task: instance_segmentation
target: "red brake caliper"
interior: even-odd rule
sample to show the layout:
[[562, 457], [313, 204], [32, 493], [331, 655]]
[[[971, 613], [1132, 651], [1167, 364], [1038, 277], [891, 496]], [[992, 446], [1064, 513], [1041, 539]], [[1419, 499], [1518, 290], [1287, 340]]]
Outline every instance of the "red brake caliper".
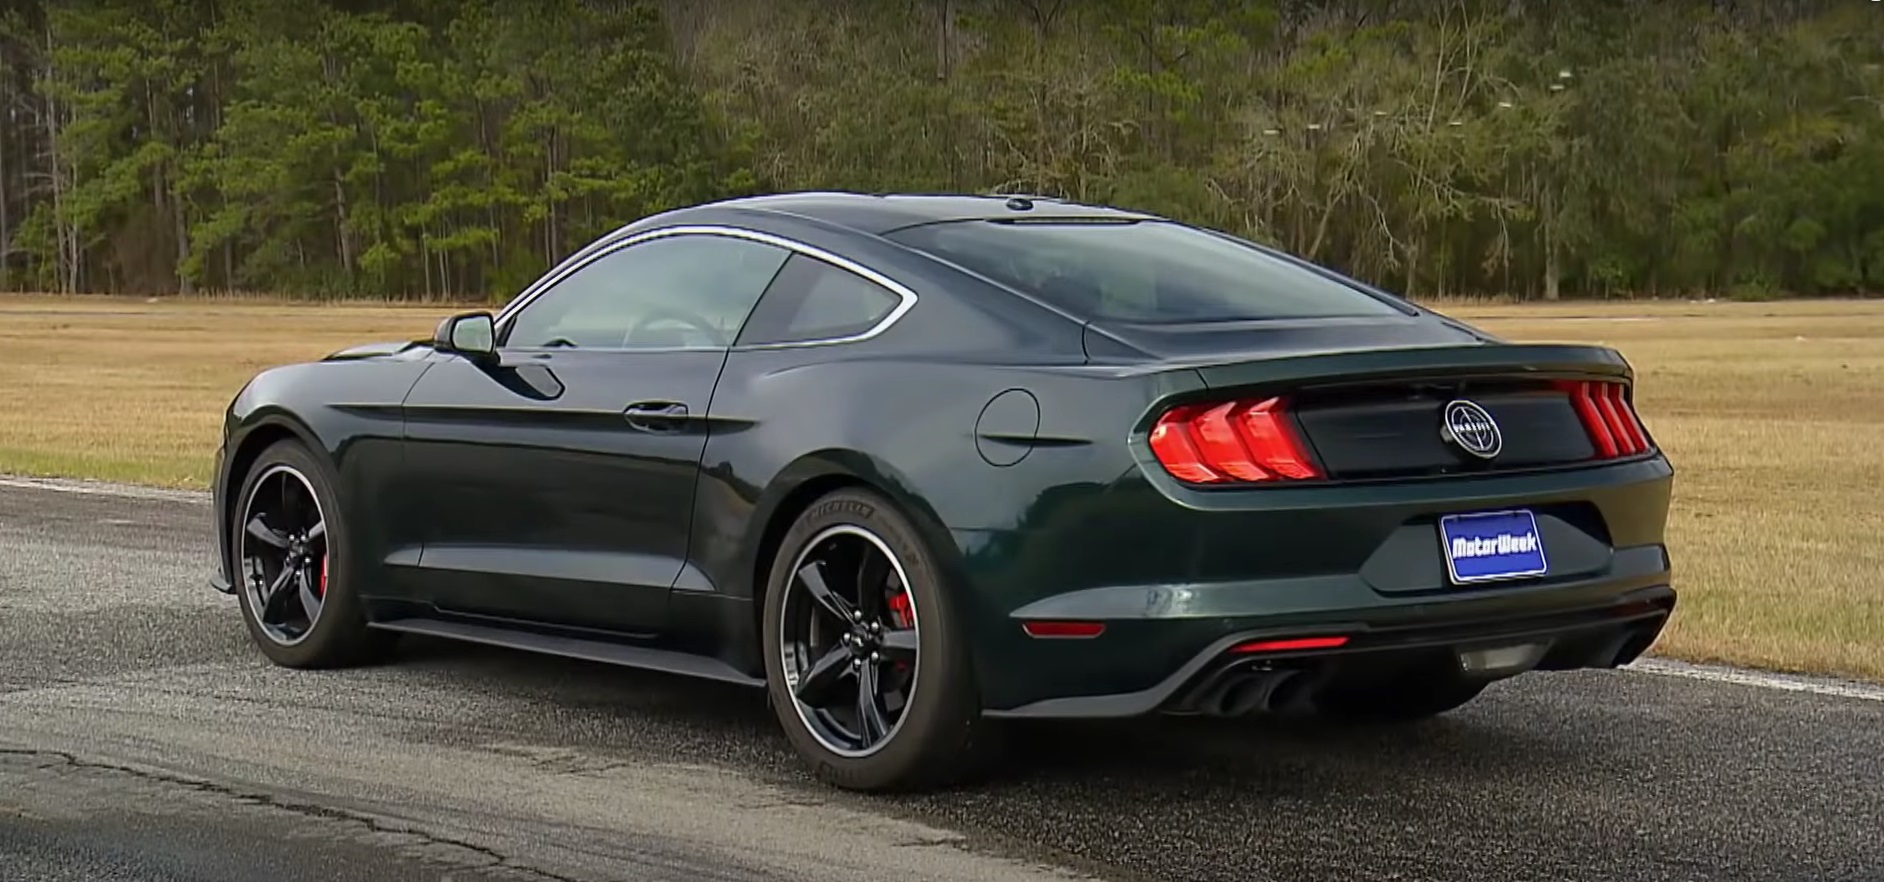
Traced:
[[[887, 599], [892, 623], [897, 630], [905, 630], [914, 627], [913, 610], [907, 588], [898, 591]], [[895, 665], [897, 672], [902, 673], [907, 672], [907, 665], [899, 660]]]
[[326, 594], [328, 582], [328, 557], [324, 554], [321, 560], [321, 566], [319, 584], [319, 595], [323, 600]]

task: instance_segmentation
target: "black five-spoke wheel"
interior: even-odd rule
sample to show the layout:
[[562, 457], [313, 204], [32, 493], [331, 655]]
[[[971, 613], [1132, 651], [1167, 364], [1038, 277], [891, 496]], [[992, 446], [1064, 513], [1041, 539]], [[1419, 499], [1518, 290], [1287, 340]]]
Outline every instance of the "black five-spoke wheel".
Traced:
[[268, 467], [252, 484], [243, 509], [238, 558], [242, 567], [242, 589], [263, 635], [282, 646], [294, 646], [307, 638], [320, 620], [326, 594], [329, 559], [327, 529], [320, 503], [307, 477], [292, 465], [276, 464]]
[[335, 481], [329, 461], [295, 439], [280, 439], [262, 450], [247, 468], [240, 493], [228, 513], [226, 535], [245, 624], [262, 653], [276, 664], [296, 668], [343, 667], [375, 659], [392, 646], [393, 634], [370, 628], [354, 581], [344, 511], [334, 491]]
[[843, 757], [864, 757], [876, 752], [896, 734], [912, 701], [918, 680], [919, 619], [904, 567], [883, 540], [859, 526], [841, 525], [826, 528], [809, 541], [793, 563], [786, 588], [779, 643], [786, 684], [802, 723], [824, 748]]

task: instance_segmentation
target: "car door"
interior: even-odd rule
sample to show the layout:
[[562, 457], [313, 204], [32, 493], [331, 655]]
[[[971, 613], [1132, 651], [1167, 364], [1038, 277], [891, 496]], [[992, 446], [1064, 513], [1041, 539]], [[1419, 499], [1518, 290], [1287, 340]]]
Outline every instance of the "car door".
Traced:
[[789, 255], [779, 247], [736, 236], [696, 232], [631, 239], [585, 258], [499, 320], [494, 364], [441, 353], [405, 400], [407, 462], [417, 475], [426, 537], [416, 565], [419, 600], [443, 612], [646, 635], [664, 629], [669, 591], [686, 560], [708, 405], [731, 343], [767, 284]]
[[[814, 389], [833, 398], [855, 397], [859, 391], [836, 384], [855, 370], [823, 370], [860, 354], [847, 344], [860, 344], [881, 332], [915, 305], [916, 293], [889, 279], [839, 258], [798, 253], [785, 263], [741, 330], [716, 386], [711, 415], [715, 423], [761, 427], [754, 431], [716, 433], [706, 443], [693, 528], [691, 566], [676, 586], [676, 614], [687, 609], [689, 621], [719, 623], [714, 607], [731, 591], [749, 591], [751, 541], [764, 530], [754, 519], [755, 484], [762, 484], [790, 464], [782, 457], [792, 452], [772, 442], [806, 428], [792, 422], [825, 420], [827, 411], [814, 406], [782, 412], [774, 405], [785, 386], [787, 397]], [[813, 431], [829, 431], [828, 424]]]

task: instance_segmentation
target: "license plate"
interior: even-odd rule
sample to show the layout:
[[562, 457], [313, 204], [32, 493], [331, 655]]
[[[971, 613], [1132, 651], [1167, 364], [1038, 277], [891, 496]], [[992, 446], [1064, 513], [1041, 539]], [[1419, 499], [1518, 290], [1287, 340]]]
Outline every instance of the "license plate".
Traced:
[[1521, 578], [1544, 575], [1548, 570], [1541, 534], [1534, 513], [1524, 510], [1451, 515], [1438, 520], [1443, 552], [1452, 582], [1462, 584]]

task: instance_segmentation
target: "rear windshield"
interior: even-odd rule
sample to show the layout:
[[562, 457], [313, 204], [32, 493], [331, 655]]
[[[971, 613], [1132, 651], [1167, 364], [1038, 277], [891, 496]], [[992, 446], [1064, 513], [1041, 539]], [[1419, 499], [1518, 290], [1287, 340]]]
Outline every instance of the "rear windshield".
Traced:
[[1110, 222], [1023, 222], [963, 221], [923, 225], [889, 233], [891, 240], [952, 262], [1041, 299], [1085, 320], [1149, 323], [1175, 323], [1341, 317], [1407, 314], [1386, 300], [1245, 245], [1205, 231], [1166, 221]]

